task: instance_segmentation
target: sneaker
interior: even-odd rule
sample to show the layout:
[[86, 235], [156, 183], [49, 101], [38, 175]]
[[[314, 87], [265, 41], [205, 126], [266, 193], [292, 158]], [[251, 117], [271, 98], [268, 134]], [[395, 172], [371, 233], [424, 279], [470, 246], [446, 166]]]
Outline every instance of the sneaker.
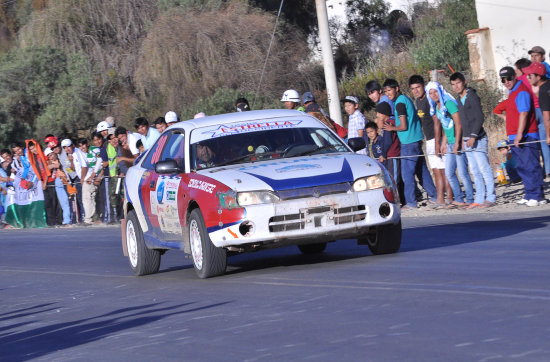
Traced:
[[530, 201], [529, 199], [525, 205], [529, 207], [534, 207], [539, 205], [539, 201], [535, 200], [536, 199], [531, 199]]
[[524, 198], [522, 198], [522, 199], [516, 202], [516, 204], [520, 205], [524, 205], [528, 203], [528, 200]]
[[538, 202], [539, 205], [543, 205], [547, 204], [547, 200], [545, 199], [542, 200]]

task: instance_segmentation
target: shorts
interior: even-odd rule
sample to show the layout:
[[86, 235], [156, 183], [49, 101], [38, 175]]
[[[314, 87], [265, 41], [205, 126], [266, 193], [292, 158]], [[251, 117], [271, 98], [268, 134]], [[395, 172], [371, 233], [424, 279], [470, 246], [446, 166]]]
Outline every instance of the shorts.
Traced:
[[431, 139], [426, 142], [426, 152], [428, 156], [428, 162], [431, 169], [445, 169], [445, 154], [441, 157], [435, 155], [435, 139]]

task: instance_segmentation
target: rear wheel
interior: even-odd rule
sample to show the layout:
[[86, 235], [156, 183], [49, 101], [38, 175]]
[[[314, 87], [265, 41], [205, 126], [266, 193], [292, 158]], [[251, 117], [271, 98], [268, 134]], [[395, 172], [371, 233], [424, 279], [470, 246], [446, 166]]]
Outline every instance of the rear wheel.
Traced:
[[126, 225], [126, 240], [129, 262], [134, 273], [139, 276], [143, 275], [152, 274], [158, 272], [160, 265], [161, 255], [160, 251], [152, 249], [148, 249], [144, 242], [143, 233], [136, 215], [135, 211], [131, 210], [128, 214]]
[[302, 245], [298, 245], [299, 250], [304, 254], [308, 255], [313, 254], [317, 254], [322, 252], [326, 249], [327, 243], [328, 242], [322, 242], [320, 243], [306, 244]]
[[374, 255], [388, 254], [395, 253], [399, 250], [401, 244], [402, 232], [402, 226], [400, 220], [398, 224], [382, 225], [378, 226], [375, 233], [367, 235], [367, 243], [370, 250]]
[[218, 248], [213, 245], [208, 235], [202, 215], [199, 209], [195, 209], [190, 213], [188, 225], [189, 238], [194, 267], [199, 278], [206, 278], [221, 275], [225, 272], [227, 263], [227, 251], [223, 248]]

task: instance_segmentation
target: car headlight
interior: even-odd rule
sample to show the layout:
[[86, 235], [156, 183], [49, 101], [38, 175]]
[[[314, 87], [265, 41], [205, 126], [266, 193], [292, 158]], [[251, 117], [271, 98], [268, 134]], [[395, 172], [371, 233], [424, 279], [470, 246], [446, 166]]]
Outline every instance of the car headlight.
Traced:
[[362, 178], [357, 179], [353, 184], [353, 189], [355, 192], [359, 192], [363, 191], [376, 189], [385, 187], [386, 183], [382, 174], [374, 175]]
[[270, 191], [253, 191], [249, 192], [237, 192], [237, 201], [240, 206], [245, 206], [258, 204], [273, 203], [279, 201], [279, 197]]

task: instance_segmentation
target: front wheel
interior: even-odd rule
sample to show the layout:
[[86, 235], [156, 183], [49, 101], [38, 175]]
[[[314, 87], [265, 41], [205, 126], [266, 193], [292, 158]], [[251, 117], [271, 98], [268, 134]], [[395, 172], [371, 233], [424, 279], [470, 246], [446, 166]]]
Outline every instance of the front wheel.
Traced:
[[395, 253], [399, 250], [401, 244], [402, 234], [402, 226], [400, 220], [398, 224], [382, 225], [378, 226], [375, 233], [367, 236], [367, 243], [370, 250], [374, 255], [388, 254]]
[[160, 267], [161, 254], [160, 251], [152, 249], [148, 249], [144, 241], [143, 233], [136, 215], [135, 211], [131, 210], [128, 214], [126, 225], [126, 240], [129, 262], [134, 273], [139, 276], [157, 273]]
[[199, 209], [195, 209], [190, 213], [188, 225], [189, 238], [194, 267], [199, 278], [206, 278], [221, 275], [225, 272], [227, 263], [227, 249], [215, 247], [212, 243], [208, 235], [202, 215]]

